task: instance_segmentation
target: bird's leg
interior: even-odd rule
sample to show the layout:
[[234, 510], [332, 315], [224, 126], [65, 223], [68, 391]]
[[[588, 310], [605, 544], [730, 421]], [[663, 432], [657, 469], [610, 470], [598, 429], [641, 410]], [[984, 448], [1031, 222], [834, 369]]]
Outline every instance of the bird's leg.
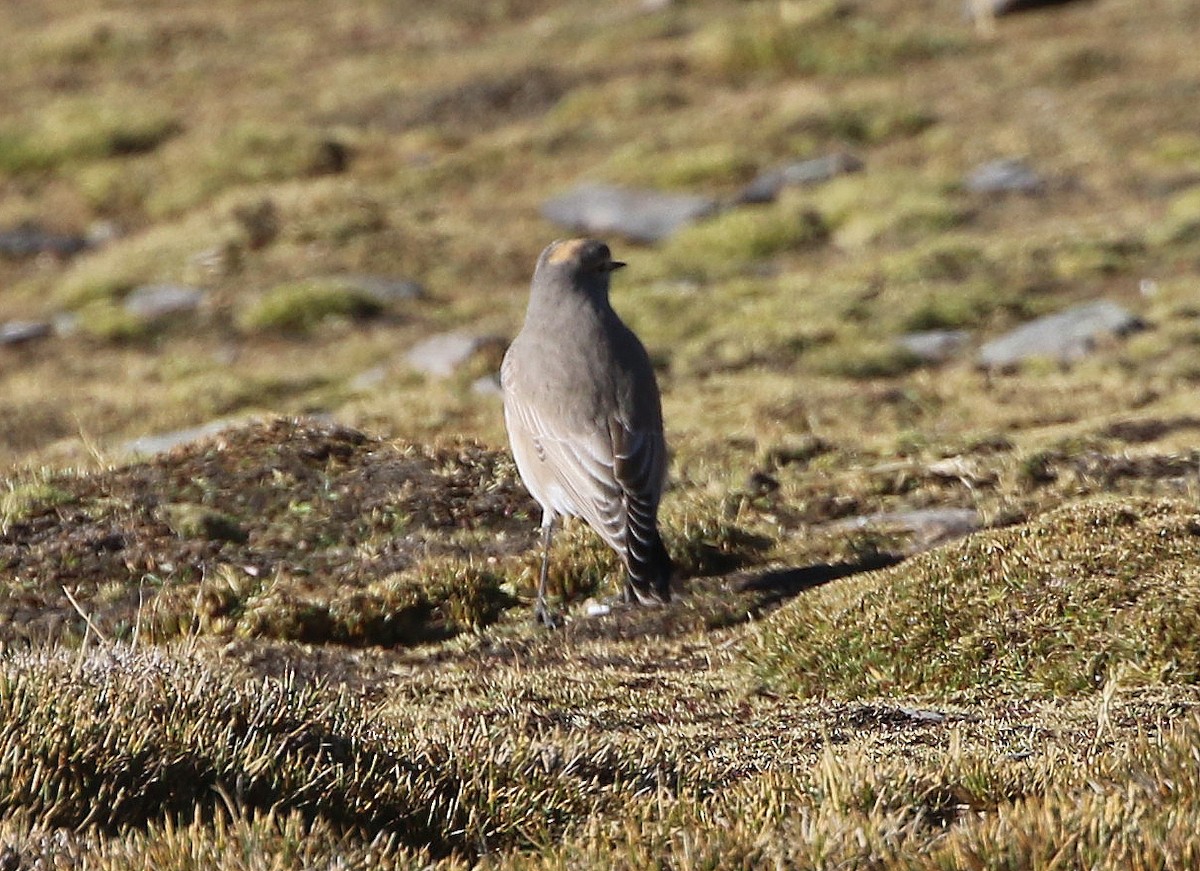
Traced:
[[542, 540], [543, 549], [535, 613], [536, 620], [549, 629], [557, 628], [558, 622], [546, 603], [546, 594], [548, 579], [549, 559], [553, 528], [553, 515], [548, 511], [544, 511], [542, 523], [543, 541]]

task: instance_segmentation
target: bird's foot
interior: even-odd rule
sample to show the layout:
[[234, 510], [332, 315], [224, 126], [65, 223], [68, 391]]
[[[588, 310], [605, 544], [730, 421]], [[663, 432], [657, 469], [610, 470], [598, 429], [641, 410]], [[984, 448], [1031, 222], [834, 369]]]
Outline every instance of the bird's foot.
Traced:
[[550, 609], [544, 601], [538, 601], [534, 610], [534, 618], [536, 623], [549, 630], [554, 630], [560, 628], [561, 624], [561, 618]]

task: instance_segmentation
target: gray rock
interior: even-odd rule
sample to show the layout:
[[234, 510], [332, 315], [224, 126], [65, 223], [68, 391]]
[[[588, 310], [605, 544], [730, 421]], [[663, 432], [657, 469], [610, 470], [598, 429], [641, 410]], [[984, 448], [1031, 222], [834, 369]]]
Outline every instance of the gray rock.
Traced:
[[144, 321], [152, 322], [195, 312], [202, 304], [205, 298], [205, 293], [202, 289], [186, 285], [166, 284], [142, 285], [128, 294], [124, 299], [123, 306], [127, 313]]
[[339, 278], [350, 289], [361, 293], [383, 305], [388, 305], [399, 302], [423, 299], [427, 296], [425, 288], [418, 282], [407, 279], [368, 275], [350, 275]]
[[74, 312], [62, 312], [54, 316], [51, 323], [52, 329], [54, 334], [59, 337], [68, 337], [78, 333], [80, 326], [80, 318], [78, 314]]
[[433, 336], [420, 342], [408, 351], [405, 358], [409, 365], [422, 373], [436, 377], [448, 377], [475, 355], [487, 347], [502, 344], [498, 338], [489, 336], [480, 336], [461, 331], [454, 331]]
[[1120, 337], [1144, 327], [1144, 322], [1123, 307], [1110, 301], [1101, 300], [1076, 306], [1061, 312], [1029, 322], [986, 344], [980, 349], [978, 360], [980, 366], [989, 369], [1010, 369], [1029, 359], [1044, 358], [1066, 364], [1079, 360], [1093, 351], [1097, 341], [1105, 337], [1115, 336]]
[[650, 243], [661, 241], [685, 226], [712, 214], [719, 208], [716, 200], [705, 196], [667, 193], [649, 190], [639, 190], [599, 184], [584, 184], [544, 202], [541, 209], [544, 218], [574, 232], [585, 232], [599, 235], [616, 234], [635, 242]]
[[33, 321], [11, 321], [0, 324], [0, 346], [9, 346], [23, 344], [48, 337], [54, 332], [52, 326], [49, 322]]
[[204, 439], [246, 422], [235, 418], [222, 418], [200, 425], [164, 433], [139, 437], [123, 444], [120, 449], [122, 453], [147, 456], [167, 452], [178, 446]]
[[902, 336], [897, 340], [900, 346], [925, 363], [942, 363], [955, 356], [971, 338], [971, 332], [964, 330], [933, 330], [910, 333]]
[[27, 259], [43, 253], [47, 253], [63, 258], [74, 256], [90, 246], [87, 237], [73, 234], [60, 234], [47, 231], [32, 222], [25, 222], [8, 229], [0, 231], [0, 256], [12, 259]]
[[348, 383], [349, 388], [356, 391], [369, 391], [383, 383], [387, 378], [389, 371], [387, 367], [380, 365], [366, 370], [353, 377]]
[[502, 394], [502, 389], [498, 373], [494, 373], [482, 376], [474, 381], [471, 386], [472, 392], [479, 395], [490, 396], [498, 396]]
[[805, 186], [819, 184], [841, 175], [860, 171], [865, 164], [857, 157], [844, 151], [825, 156], [797, 162], [774, 168], [761, 173], [742, 190], [736, 198], [736, 202], [748, 204], [773, 202], [785, 186]]
[[916, 549], [925, 548], [937, 543], [966, 535], [978, 529], [982, 523], [978, 514], [974, 509], [945, 508], [926, 508], [920, 509], [884, 512], [847, 518], [830, 524], [833, 529], [859, 530], [876, 528], [913, 534]]
[[[127, 442], [120, 446], [119, 451], [132, 455], [148, 456], [170, 451], [177, 447], [206, 439], [225, 431], [248, 423], [255, 418], [231, 418], [216, 419], [200, 425], [164, 433], [140, 437]], [[326, 426], [336, 424], [333, 416], [326, 413], [316, 413], [302, 416], [296, 419], [315, 426]]]
[[965, 180], [965, 186], [969, 192], [980, 194], [997, 194], [1012, 193], [1035, 194], [1042, 192], [1045, 186], [1044, 180], [1022, 159], [1014, 158], [1005, 158], [987, 162], [977, 167], [969, 173]]

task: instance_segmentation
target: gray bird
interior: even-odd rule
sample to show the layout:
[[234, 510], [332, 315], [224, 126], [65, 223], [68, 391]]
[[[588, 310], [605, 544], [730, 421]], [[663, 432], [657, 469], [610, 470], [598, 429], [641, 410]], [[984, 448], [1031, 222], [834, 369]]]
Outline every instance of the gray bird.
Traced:
[[516, 465], [529, 492], [542, 508], [543, 553], [535, 614], [547, 627], [555, 624], [545, 602], [550, 547], [555, 519], [569, 516], [583, 518], [621, 558], [628, 575], [623, 590], [624, 601], [650, 605], [669, 601], [672, 562], [657, 529], [657, 514], [668, 465], [658, 385], [645, 347], [612, 309], [609, 298], [611, 272], [626, 265], [613, 259], [608, 245], [592, 238], [555, 241], [542, 252], [535, 269], [524, 325], [505, 355], [501, 370], [506, 425]]

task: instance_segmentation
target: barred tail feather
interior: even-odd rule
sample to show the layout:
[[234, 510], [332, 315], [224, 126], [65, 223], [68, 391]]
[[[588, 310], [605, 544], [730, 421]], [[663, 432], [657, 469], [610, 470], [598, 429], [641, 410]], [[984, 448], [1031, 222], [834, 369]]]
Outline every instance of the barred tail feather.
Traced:
[[627, 541], [626, 562], [628, 573], [625, 595], [627, 600], [645, 604], [665, 604], [671, 600], [670, 584], [673, 572], [673, 563], [655, 527], [652, 523], [648, 526], [631, 525]]

